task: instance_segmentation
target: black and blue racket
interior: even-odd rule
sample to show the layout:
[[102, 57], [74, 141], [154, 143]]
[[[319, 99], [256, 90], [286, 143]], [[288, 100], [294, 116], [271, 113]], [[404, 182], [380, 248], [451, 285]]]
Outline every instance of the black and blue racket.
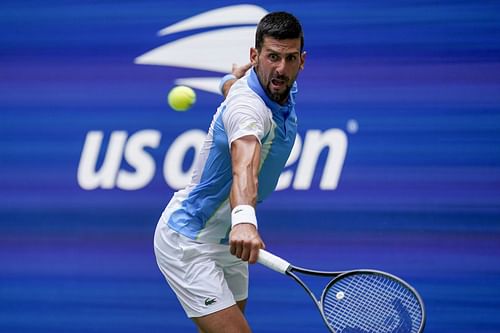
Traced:
[[[280, 273], [290, 276], [303, 287], [313, 300], [330, 332], [339, 333], [416, 333], [423, 332], [426, 316], [423, 302], [416, 290], [400, 278], [384, 272], [373, 270], [357, 270], [341, 272], [326, 272], [306, 269], [294, 266], [285, 260], [264, 250], [260, 250], [258, 262]], [[299, 273], [316, 276], [333, 277], [324, 289], [320, 300], [318, 300], [311, 290], [295, 273]]]

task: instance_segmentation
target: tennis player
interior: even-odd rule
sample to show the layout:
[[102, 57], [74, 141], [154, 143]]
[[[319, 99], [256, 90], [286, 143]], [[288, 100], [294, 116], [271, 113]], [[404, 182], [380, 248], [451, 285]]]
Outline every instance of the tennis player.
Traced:
[[154, 245], [158, 265], [168, 283], [176, 294], [188, 317], [194, 321], [200, 332], [209, 333], [238, 332], [252, 332], [243, 314], [248, 295], [248, 263], [256, 263], [258, 251], [265, 246], [258, 232], [255, 206], [274, 190], [293, 146], [297, 130], [297, 120], [294, 107], [297, 90], [296, 79], [304, 65], [305, 57], [303, 32], [299, 22], [293, 15], [283, 12], [275, 12], [265, 16], [257, 26], [255, 48], [250, 49], [250, 64], [239, 67], [233, 65], [233, 72], [221, 80], [221, 91], [226, 97], [215, 113], [202, 149], [196, 160], [191, 182], [187, 187], [175, 193], [162, 214], [155, 232]]

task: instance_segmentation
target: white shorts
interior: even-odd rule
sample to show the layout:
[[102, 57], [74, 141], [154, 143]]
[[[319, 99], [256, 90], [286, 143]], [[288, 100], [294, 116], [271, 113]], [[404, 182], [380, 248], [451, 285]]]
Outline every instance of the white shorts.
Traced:
[[157, 263], [166, 280], [177, 296], [188, 317], [201, 317], [227, 308], [248, 297], [248, 264], [230, 254], [228, 245], [204, 243], [200, 243], [188, 238], [169, 228], [164, 221], [160, 219], [155, 232], [154, 247]]

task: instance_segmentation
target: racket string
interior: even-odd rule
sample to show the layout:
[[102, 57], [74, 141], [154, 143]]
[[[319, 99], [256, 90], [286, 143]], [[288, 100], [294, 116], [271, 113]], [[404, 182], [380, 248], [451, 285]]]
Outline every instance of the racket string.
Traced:
[[[350, 317], [352, 322], [352, 328], [356, 327], [371, 332], [376, 327], [380, 325], [373, 316], [364, 316], [362, 320], [354, 320], [360, 317], [352, 314], [366, 314], [371, 309], [378, 309], [378, 311], [387, 313], [391, 311], [387, 303], [380, 298], [371, 297], [364, 302], [357, 301], [351, 302], [349, 307], [345, 306], [337, 309], [341, 311], [339, 315], [346, 318]], [[348, 292], [349, 299], [347, 301], [354, 297], [359, 298], [359, 295], [363, 295], [363, 297], [371, 296], [371, 291], [375, 288], [380, 288], [380, 282], [374, 280], [375, 284], [368, 284], [366, 275], [357, 280], [355, 279], [350, 279], [348, 284], [344, 288], [347, 290], [355, 290], [357, 293]], [[332, 308], [328, 317], [333, 317], [332, 314], [335, 309], [334, 302], [327, 298]]]
[[337, 332], [357, 332], [364, 333], [373, 332], [380, 333], [389, 332], [393, 333], [400, 332], [418, 332], [419, 326], [422, 316], [420, 305], [414, 294], [408, 288], [396, 281], [382, 275], [372, 274], [353, 274], [331, 285], [323, 300], [323, 311], [328, 324]]

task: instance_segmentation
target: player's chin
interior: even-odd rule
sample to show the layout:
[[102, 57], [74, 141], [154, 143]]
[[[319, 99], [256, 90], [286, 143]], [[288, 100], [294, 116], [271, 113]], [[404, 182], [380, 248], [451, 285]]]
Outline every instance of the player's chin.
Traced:
[[271, 85], [269, 85], [267, 91], [268, 89], [268, 95], [270, 98], [276, 102], [280, 102], [284, 100], [287, 96], [288, 95], [288, 91], [287, 87], [280, 88], [278, 89], [274, 87]]
[[289, 90], [285, 89], [284, 91], [282, 90], [277, 91], [275, 90], [270, 90], [270, 94], [269, 94], [272, 100], [276, 102], [281, 103], [287, 99]]

